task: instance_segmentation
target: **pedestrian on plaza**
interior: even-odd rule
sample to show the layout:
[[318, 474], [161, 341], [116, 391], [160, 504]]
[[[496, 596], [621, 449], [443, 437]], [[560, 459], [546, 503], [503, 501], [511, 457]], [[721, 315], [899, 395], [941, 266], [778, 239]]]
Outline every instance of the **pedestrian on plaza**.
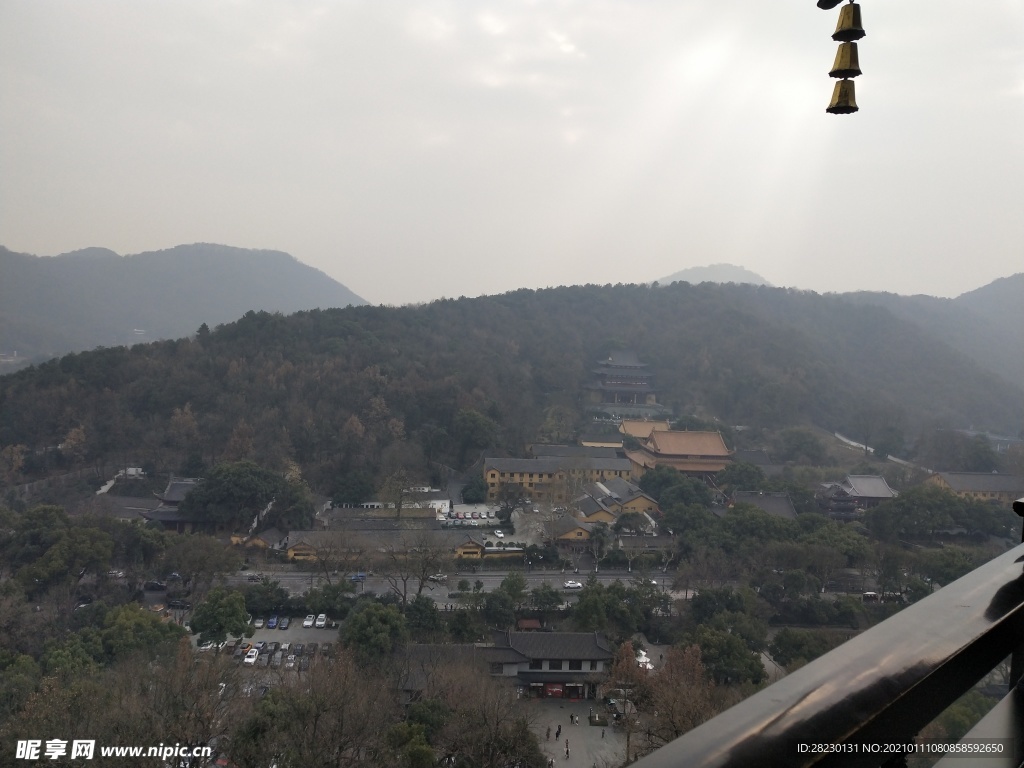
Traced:
[[550, 741], [551, 735], [551, 728], [552, 727], [548, 726], [546, 734], [546, 739]]
[[603, 739], [605, 736], [605, 732], [604, 728], [602, 728], [601, 733], [601, 738]]
[[560, 738], [561, 732], [561, 725], [558, 725], [555, 736], [556, 740]]

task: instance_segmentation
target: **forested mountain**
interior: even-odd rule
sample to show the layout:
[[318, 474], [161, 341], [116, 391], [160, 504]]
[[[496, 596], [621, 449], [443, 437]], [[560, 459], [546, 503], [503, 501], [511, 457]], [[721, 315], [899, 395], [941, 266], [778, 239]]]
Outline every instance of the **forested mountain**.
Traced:
[[1001, 278], [988, 285], [953, 299], [946, 299], [920, 295], [908, 297], [885, 293], [866, 292], [843, 294], [843, 298], [853, 302], [884, 307], [897, 317], [915, 324], [962, 353], [972, 360], [1019, 386], [1024, 386], [1024, 272], [1007, 278]]
[[355, 470], [375, 478], [395, 467], [464, 466], [483, 450], [516, 452], [565, 416], [582, 428], [582, 392], [596, 361], [615, 348], [632, 347], [655, 374], [662, 400], [679, 415], [698, 413], [725, 423], [772, 427], [810, 423], [870, 440], [874, 430], [896, 426], [910, 436], [925, 426], [973, 427], [1016, 434], [1024, 423], [1024, 392], [974, 363], [921, 328], [877, 306], [861, 306], [834, 296], [756, 286], [679, 283], [656, 288], [634, 285], [569, 287], [395, 308], [366, 306], [300, 312], [291, 316], [250, 312], [236, 322], [185, 339], [74, 354], [0, 378], [0, 446], [25, 445], [29, 463], [40, 449], [63, 442], [82, 461], [104, 456], [174, 468], [184, 455], [201, 454], [205, 461], [250, 457], [271, 467], [294, 459], [314, 485], [325, 492]]
[[188, 335], [204, 322], [211, 326], [239, 319], [248, 309], [291, 313], [299, 310], [366, 304], [364, 300], [323, 273], [282, 252], [244, 249], [202, 243], [124, 257], [104, 248], [90, 248], [46, 259], [0, 248], [0, 352], [39, 361], [72, 351]]

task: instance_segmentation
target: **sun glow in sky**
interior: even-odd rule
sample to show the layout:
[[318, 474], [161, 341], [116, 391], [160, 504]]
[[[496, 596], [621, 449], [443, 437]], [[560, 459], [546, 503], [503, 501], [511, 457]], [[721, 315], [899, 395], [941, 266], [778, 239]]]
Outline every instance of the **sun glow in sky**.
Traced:
[[860, 42], [859, 114], [827, 116], [836, 16], [805, 0], [771, 4], [737, 0], [576, 0], [287, 3], [260, 1], [13, 0], [0, 8], [0, 245], [45, 256], [98, 245], [129, 254], [198, 241], [283, 250], [330, 275], [373, 303], [401, 303], [563, 284], [653, 281], [690, 266], [729, 262], [753, 270], [774, 284], [826, 291], [874, 290], [952, 296], [1024, 269], [1024, 189], [1024, 0], [983, 3], [861, 0], [867, 37]]

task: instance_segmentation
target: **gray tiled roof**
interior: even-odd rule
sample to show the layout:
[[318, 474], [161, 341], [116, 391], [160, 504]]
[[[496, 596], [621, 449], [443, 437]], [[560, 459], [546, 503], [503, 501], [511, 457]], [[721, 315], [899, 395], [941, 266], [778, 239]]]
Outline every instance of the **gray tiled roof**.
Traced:
[[530, 659], [559, 659], [610, 660], [615, 656], [610, 642], [604, 636], [597, 633], [549, 632], [516, 632], [494, 632], [495, 647], [509, 647]]
[[646, 368], [647, 364], [641, 362], [634, 350], [614, 350], [604, 359], [597, 361], [601, 364], [605, 365]]
[[887, 483], [883, 477], [866, 475], [849, 475], [843, 484], [848, 493], [859, 498], [884, 499], [894, 498], [898, 495]]
[[535, 457], [567, 457], [618, 458], [614, 448], [560, 445], [532, 444], [530, 450]]
[[545, 457], [533, 459], [498, 458], [485, 458], [484, 470], [494, 469], [500, 472], [529, 473], [545, 473], [554, 474], [564, 469], [576, 469], [614, 471], [629, 471], [632, 463], [627, 459], [614, 457], [609, 458], [586, 456], [578, 457]]
[[180, 478], [172, 476], [164, 492], [160, 498], [165, 502], [175, 504], [181, 502], [187, 494], [201, 482], [202, 478]]
[[592, 532], [594, 524], [585, 522], [571, 517], [561, 517], [554, 522], [552, 526], [555, 537], [561, 536], [577, 528], [582, 529], [588, 533]]
[[787, 493], [767, 493], [752, 491], [736, 491], [733, 495], [733, 502], [750, 504], [774, 516], [787, 519], [795, 519], [797, 514], [794, 506]]
[[178, 509], [177, 506], [170, 506], [162, 504], [152, 510], [140, 513], [147, 520], [163, 522], [202, 522], [203, 516], [197, 513], [187, 514]]

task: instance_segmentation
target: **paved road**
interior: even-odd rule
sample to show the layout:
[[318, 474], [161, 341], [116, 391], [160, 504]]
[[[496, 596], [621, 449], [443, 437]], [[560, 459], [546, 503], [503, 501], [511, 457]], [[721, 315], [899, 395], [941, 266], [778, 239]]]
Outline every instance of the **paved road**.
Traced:
[[[456, 591], [459, 580], [466, 579], [472, 586], [478, 580], [483, 583], [483, 592], [495, 591], [509, 571], [496, 571], [483, 570], [476, 572], [449, 573], [445, 583], [428, 582], [421, 593], [437, 602], [447, 601], [449, 592]], [[576, 591], [562, 588], [565, 581], [574, 580], [585, 584], [592, 573], [573, 574], [570, 570], [564, 573], [559, 570], [544, 571], [535, 570], [523, 573], [529, 590], [546, 583], [570, 596]], [[283, 571], [277, 572], [266, 571], [264, 575], [280, 583], [291, 595], [301, 595], [313, 587], [327, 583], [315, 574]], [[390, 583], [381, 576], [368, 576], [365, 581], [357, 584], [357, 591], [384, 593], [392, 590]], [[619, 580], [629, 584], [639, 574], [622, 571], [603, 571], [596, 574], [598, 582], [607, 585]], [[663, 574], [659, 572], [648, 576], [662, 590], [671, 591], [674, 573]], [[227, 583], [234, 586], [244, 586], [248, 584], [248, 574], [241, 574], [227, 578]], [[411, 579], [408, 584], [410, 597], [415, 595], [419, 582]], [[682, 593], [674, 593], [674, 597], [683, 597]]]

